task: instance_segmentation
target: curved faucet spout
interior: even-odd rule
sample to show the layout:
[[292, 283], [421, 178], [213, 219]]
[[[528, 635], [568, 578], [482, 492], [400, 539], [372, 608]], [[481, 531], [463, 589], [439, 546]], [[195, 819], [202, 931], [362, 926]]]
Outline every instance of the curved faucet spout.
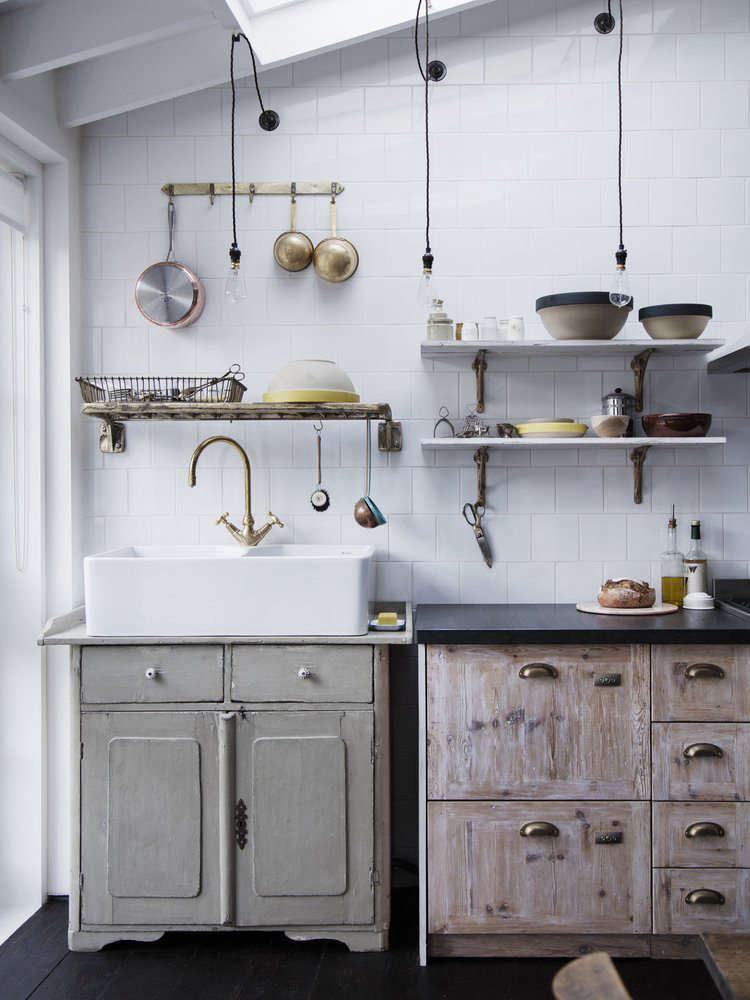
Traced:
[[188, 472], [188, 485], [194, 488], [196, 484], [196, 470], [199, 457], [208, 446], [214, 443], [223, 443], [234, 447], [239, 453], [243, 464], [244, 474], [245, 508], [242, 529], [234, 525], [228, 518], [228, 513], [222, 514], [217, 520], [217, 524], [223, 523], [233, 538], [241, 544], [249, 546], [255, 546], [267, 535], [275, 524], [283, 527], [283, 523], [269, 511], [269, 516], [271, 520], [256, 532], [254, 528], [254, 520], [251, 508], [251, 468], [248, 456], [243, 447], [234, 439], [221, 435], [208, 437], [198, 445], [191, 456]]

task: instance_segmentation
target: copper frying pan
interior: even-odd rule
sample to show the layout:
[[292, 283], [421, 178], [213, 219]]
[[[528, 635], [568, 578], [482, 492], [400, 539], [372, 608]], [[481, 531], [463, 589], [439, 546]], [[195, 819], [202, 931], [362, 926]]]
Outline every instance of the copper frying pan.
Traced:
[[188, 326], [199, 318], [205, 305], [205, 289], [196, 274], [186, 266], [175, 261], [173, 245], [174, 239], [175, 207], [171, 197], [168, 204], [169, 248], [165, 259], [151, 265], [142, 272], [135, 283], [135, 302], [140, 312], [149, 323], [159, 326], [176, 329]]

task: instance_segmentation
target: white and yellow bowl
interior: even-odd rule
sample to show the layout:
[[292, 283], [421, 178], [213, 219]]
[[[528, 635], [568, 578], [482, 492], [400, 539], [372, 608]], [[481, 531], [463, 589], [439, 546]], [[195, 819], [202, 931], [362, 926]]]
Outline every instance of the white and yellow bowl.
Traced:
[[348, 375], [332, 361], [317, 359], [306, 359], [292, 362], [280, 370], [273, 378], [263, 396], [263, 403], [344, 402], [355, 403], [360, 401], [360, 397]]
[[579, 438], [584, 436], [589, 428], [587, 424], [568, 421], [556, 420], [548, 422], [533, 421], [524, 423], [520, 423], [516, 425], [519, 435], [524, 438], [545, 438], [549, 439], [562, 438]]

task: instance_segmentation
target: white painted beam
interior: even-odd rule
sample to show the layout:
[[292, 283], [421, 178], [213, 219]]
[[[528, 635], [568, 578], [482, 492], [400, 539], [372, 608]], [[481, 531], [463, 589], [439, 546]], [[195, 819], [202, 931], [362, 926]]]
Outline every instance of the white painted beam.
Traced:
[[229, 76], [229, 51], [230, 31], [217, 25], [208, 28], [75, 64], [57, 71], [58, 112], [60, 121], [65, 127], [73, 127], [164, 100], [211, 87], [226, 82]]
[[0, 16], [0, 77], [7, 80], [20, 79], [152, 41], [215, 24], [215, 18], [208, 5], [200, 0], [95, 0], [51, 0], [45, 3], [15, 10]]
[[[252, 16], [252, 0], [225, 0], [241, 28], [250, 39], [262, 66], [269, 68], [404, 28], [413, 25], [416, 11], [416, 0], [410, 3], [403, 0], [378, 0], [374, 2], [350, 0], [305, 0], [291, 7], [283, 5]], [[431, 0], [430, 17], [435, 19], [487, 3], [492, 0]]]

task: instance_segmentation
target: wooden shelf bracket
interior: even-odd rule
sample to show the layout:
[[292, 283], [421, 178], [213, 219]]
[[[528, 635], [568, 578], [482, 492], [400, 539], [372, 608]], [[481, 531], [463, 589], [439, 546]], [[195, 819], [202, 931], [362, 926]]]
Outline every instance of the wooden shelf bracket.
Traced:
[[630, 453], [630, 459], [633, 464], [633, 499], [635, 504], [641, 504], [643, 500], [643, 492], [642, 488], [643, 480], [643, 468], [646, 456], [650, 446], [644, 445], [633, 449]]

